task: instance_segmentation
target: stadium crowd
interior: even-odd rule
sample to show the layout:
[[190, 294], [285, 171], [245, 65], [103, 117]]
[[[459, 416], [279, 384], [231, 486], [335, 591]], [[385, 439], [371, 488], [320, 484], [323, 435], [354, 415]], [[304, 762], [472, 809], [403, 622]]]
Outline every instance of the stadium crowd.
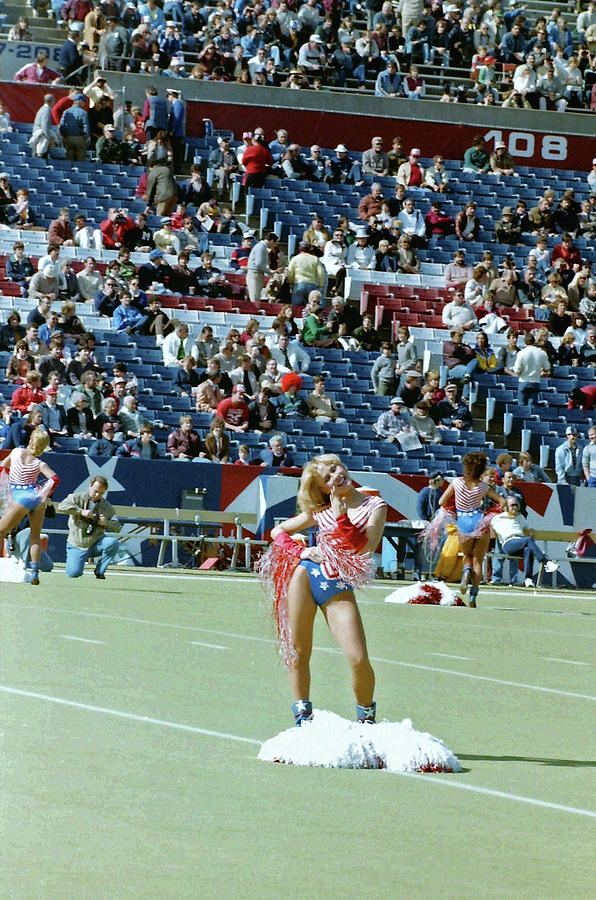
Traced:
[[[532, 16], [526, 5], [513, 0], [507, 3], [452, 2], [413, 0], [326, 0], [320, 4], [313, 0], [274, 0], [270, 3], [250, 0], [220, 0], [215, 4], [166, 0], [162, 7], [156, 0], [92, 3], [88, 0], [49, 1], [34, 0], [35, 13], [46, 11], [69, 31], [60, 53], [56, 71], [50, 68], [45, 50], [15, 74], [18, 81], [84, 83], [89, 67], [165, 76], [171, 79], [206, 80], [320, 90], [350, 86], [366, 91], [368, 83], [377, 96], [416, 99], [433, 96], [427, 89], [425, 75], [439, 76], [440, 100], [556, 110], [596, 108], [596, 7], [592, 1], [574, 15], [555, 7], [550, 14]], [[8, 40], [24, 40], [30, 26], [23, 17], [10, 31]]]

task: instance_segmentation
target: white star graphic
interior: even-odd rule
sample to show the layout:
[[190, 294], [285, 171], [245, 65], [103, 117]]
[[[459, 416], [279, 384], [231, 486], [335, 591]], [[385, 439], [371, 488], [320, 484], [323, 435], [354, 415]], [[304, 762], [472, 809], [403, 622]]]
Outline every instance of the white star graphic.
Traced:
[[318, 578], [319, 577], [321, 576], [321, 570], [317, 567], [316, 567], [311, 570], [311, 571], [314, 576]]
[[86, 490], [89, 484], [90, 478], [96, 475], [102, 475], [108, 479], [109, 487], [109, 493], [122, 492], [127, 489], [121, 483], [114, 478], [114, 470], [119, 460], [114, 456], [101, 465], [96, 462], [86, 454], [84, 458], [86, 463], [88, 471], [88, 477], [78, 486], [72, 491], [75, 493]]
[[327, 581], [322, 581], [319, 586], [321, 591], [325, 591], [327, 590], [329, 586]]

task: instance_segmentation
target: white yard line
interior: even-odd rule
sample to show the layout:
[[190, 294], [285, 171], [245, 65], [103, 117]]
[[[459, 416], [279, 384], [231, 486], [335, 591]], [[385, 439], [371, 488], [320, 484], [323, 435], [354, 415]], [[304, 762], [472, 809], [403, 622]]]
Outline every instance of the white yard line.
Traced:
[[578, 661], [560, 658], [548, 657], [543, 657], [544, 660], [562, 663], [573, 665], [590, 667], [589, 663]]
[[473, 661], [474, 658], [443, 653], [435, 652], [431, 652], [430, 655], [434, 656], [441, 657], [458, 660], [469, 661]]
[[85, 643], [92, 644], [105, 644], [105, 642], [103, 641], [83, 638], [81, 637], [69, 635], [61, 635], [60, 637], [65, 640], [67, 640]]
[[219, 650], [230, 650], [231, 648], [226, 646], [214, 644], [195, 641], [189, 641], [188, 643], [192, 645], [216, 649]]
[[[262, 741], [225, 732], [212, 731], [185, 724], [88, 704], [6, 686], [0, 685], [0, 692], [15, 696], [24, 697], [80, 710], [156, 726], [238, 742], [260, 746]], [[406, 777], [415, 778], [434, 785], [443, 785], [489, 796], [586, 817], [596, 818], [596, 811], [568, 806], [521, 795], [512, 794], [488, 788], [463, 783], [455, 780], [456, 776], [436, 776], [413, 773], [403, 773]]]
[[127, 720], [193, 733], [261, 746], [262, 741], [235, 735], [224, 732], [218, 732], [176, 722], [165, 720], [83, 703], [43, 694], [0, 685], [0, 691], [7, 694], [31, 698], [63, 706], [115, 717]]
[[[32, 607], [22, 604], [3, 604], [6, 605], [23, 607], [27, 609], [43, 610], [54, 613], [103, 619], [148, 625], [152, 627], [156, 627], [195, 632], [248, 641], [277, 645], [277, 640], [226, 631], [142, 619], [134, 617], [126, 617], [103, 613], [96, 613], [77, 610], [67, 610], [36, 606]], [[517, 682], [486, 676], [451, 670], [379, 657], [371, 657], [371, 661], [402, 667], [493, 683], [516, 688], [520, 688], [572, 698], [596, 701], [596, 696], [589, 695], [524, 683]], [[338, 648], [318, 647], [312, 647], [316, 651], [338, 654], [342, 653]]]

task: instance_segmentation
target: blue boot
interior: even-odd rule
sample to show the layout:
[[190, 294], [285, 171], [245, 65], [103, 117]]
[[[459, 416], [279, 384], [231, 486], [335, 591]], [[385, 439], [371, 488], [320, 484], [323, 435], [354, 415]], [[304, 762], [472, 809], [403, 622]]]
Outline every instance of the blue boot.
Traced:
[[303, 722], [308, 721], [312, 719], [312, 703], [307, 700], [297, 700], [292, 705], [292, 709], [295, 719], [295, 725], [299, 728]]
[[370, 707], [366, 707], [356, 704], [356, 714], [358, 722], [374, 724], [376, 719], [376, 702], [373, 701]]

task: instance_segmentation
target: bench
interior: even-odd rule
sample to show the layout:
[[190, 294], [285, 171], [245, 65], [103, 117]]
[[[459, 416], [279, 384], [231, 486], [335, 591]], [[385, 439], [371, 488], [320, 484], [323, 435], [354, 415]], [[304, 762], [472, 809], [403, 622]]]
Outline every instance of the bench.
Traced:
[[[536, 542], [543, 542], [547, 545], [549, 542], [570, 544], [578, 539], [578, 532], [570, 529], [562, 531], [535, 529], [533, 537]], [[486, 560], [496, 558], [504, 560], [514, 560], [519, 561], [522, 557], [509, 555], [496, 551], [490, 551], [485, 555], [484, 572], [484, 579], [486, 582]], [[539, 589], [541, 587], [544, 573], [544, 563], [540, 563], [536, 585]], [[544, 547], [544, 552], [555, 561], [562, 561], [570, 559], [565, 555], [548, 554], [548, 548]], [[596, 564], [594, 559], [573, 558], [573, 563], [589, 563]], [[557, 586], [557, 573], [555, 570], [552, 575], [554, 590]]]
[[[186, 509], [176, 509], [128, 506], [114, 506], [115, 512], [120, 521], [132, 524], [136, 527], [121, 539], [122, 543], [140, 533], [143, 529], [150, 527], [155, 538], [160, 544], [157, 564], [158, 568], [178, 565], [178, 542], [193, 544], [193, 555], [200, 557], [205, 545], [232, 546], [231, 569], [238, 569], [240, 549], [244, 548], [245, 556], [244, 569], [251, 570], [252, 549], [268, 547], [268, 542], [255, 539], [249, 536], [243, 536], [243, 529], [254, 529], [257, 524], [257, 514], [206, 510], [201, 510], [194, 513]], [[171, 562], [165, 563], [165, 557], [167, 544], [171, 544]], [[233, 526], [233, 534], [224, 535], [222, 529], [227, 526]], [[188, 529], [191, 533], [186, 535], [178, 533], [177, 528]]]

